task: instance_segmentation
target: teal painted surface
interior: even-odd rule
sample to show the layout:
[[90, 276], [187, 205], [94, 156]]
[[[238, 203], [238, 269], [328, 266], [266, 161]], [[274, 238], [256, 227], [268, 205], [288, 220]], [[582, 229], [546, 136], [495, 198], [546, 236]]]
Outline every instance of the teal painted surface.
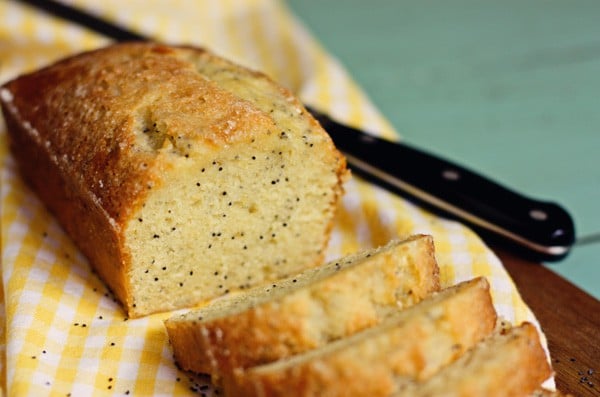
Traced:
[[574, 217], [580, 242], [566, 260], [548, 266], [596, 297], [600, 299], [600, 2], [579, 0], [479, 1], [455, 0], [383, 1], [288, 0], [289, 6], [328, 50], [338, 58], [406, 141], [463, 164], [531, 196], [558, 202], [567, 208]]

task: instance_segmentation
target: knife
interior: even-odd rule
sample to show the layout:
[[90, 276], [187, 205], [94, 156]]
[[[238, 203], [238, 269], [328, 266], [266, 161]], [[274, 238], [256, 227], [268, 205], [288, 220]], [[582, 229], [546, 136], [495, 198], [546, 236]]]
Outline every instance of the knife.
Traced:
[[[346, 125], [313, 108], [307, 108], [330, 135], [335, 144], [344, 154], [353, 172], [368, 180], [414, 201], [430, 210], [466, 223], [491, 240], [506, 245], [514, 252], [534, 261], [556, 261], [566, 257], [575, 241], [575, 228], [572, 218], [566, 210], [556, 203], [537, 200], [518, 193], [464, 167], [407, 144], [388, 140]], [[118, 41], [150, 41], [150, 38], [103, 20], [80, 9], [51, 0], [19, 0], [53, 15], [73, 22]]]

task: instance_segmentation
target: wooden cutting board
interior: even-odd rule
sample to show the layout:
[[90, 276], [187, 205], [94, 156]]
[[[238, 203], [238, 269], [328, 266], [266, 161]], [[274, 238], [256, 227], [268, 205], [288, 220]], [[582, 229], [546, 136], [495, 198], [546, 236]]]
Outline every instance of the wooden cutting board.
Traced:
[[499, 248], [493, 247], [512, 277], [524, 300], [536, 315], [547, 337], [553, 367], [555, 371], [556, 385], [560, 391], [578, 396], [600, 396], [600, 301], [586, 293], [544, 266], [521, 259]]

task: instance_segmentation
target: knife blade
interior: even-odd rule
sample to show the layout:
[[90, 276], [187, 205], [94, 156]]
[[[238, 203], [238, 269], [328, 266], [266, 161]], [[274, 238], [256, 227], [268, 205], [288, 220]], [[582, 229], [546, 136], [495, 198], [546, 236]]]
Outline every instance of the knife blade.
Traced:
[[[313, 108], [307, 108], [330, 135], [336, 147], [343, 152], [353, 172], [370, 181], [410, 199], [435, 212], [458, 220], [469, 225], [490, 239], [508, 246], [516, 253], [536, 261], [556, 261], [566, 257], [575, 241], [575, 228], [571, 215], [560, 205], [527, 197], [495, 182], [471, 170], [405, 143], [382, 139], [374, 135], [346, 125]], [[77, 8], [52, 0], [19, 0], [53, 15], [70, 21], [118, 41], [151, 41], [149, 37], [116, 25]]]

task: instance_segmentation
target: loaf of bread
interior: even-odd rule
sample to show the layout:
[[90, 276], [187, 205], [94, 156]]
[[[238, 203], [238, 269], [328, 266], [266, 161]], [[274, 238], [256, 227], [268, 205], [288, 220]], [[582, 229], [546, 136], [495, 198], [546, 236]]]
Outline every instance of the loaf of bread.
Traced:
[[535, 327], [529, 323], [525, 323], [518, 327], [509, 329], [503, 332], [495, 333], [484, 341], [476, 345], [457, 360], [441, 370], [434, 376], [422, 382], [417, 382], [394, 396], [433, 397], [478, 397], [482, 396], [491, 397], [504, 397], [527, 396], [537, 390], [542, 382], [549, 378], [552, 372], [544, 351], [539, 341], [539, 336]]
[[413, 306], [389, 316], [378, 325], [327, 345], [293, 357], [245, 370], [236, 370], [232, 375], [223, 379], [223, 387], [227, 396], [327, 396], [389, 396], [414, 382], [427, 379], [491, 333], [495, 329], [496, 315], [492, 302], [487, 281], [482, 277], [443, 290]]
[[265, 76], [232, 63], [201, 49], [144, 43], [124, 43], [81, 54], [6, 83], [0, 90], [2, 108], [8, 129], [12, 153], [25, 177], [132, 317], [190, 306], [211, 298], [290, 275], [322, 263], [336, 207], [347, 172], [344, 159], [325, 132], [291, 93]]
[[319, 347], [378, 323], [386, 316], [420, 301], [439, 289], [438, 267], [435, 260], [433, 242], [430, 236], [418, 235], [403, 241], [392, 242], [381, 248], [366, 251], [311, 269], [269, 285], [216, 299], [206, 306], [168, 319], [165, 324], [177, 363], [183, 369], [220, 376], [239, 368], [246, 368], [273, 361]]

